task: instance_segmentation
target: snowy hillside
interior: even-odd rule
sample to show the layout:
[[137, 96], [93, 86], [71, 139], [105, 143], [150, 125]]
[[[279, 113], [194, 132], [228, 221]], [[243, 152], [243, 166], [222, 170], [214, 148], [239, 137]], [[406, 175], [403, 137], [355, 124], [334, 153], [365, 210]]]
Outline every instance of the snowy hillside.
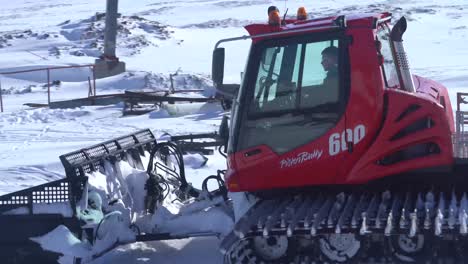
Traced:
[[[223, 114], [221, 106], [213, 103], [200, 105], [186, 114], [182, 113], [175, 114], [169, 109], [160, 109], [145, 115], [122, 117], [122, 104], [103, 106], [89, 106], [71, 109], [28, 108], [24, 103], [47, 103], [46, 71], [1, 75], [6, 72], [55, 66], [93, 64], [95, 59], [102, 53], [105, 0], [20, 0], [12, 1], [0, 0], [0, 80], [5, 112], [0, 114], [0, 195], [64, 177], [64, 171], [58, 157], [62, 154], [149, 127], [158, 137], [167, 132], [173, 135], [202, 132], [213, 132], [217, 130]], [[97, 95], [119, 93], [125, 90], [142, 91], [155, 91], [168, 90], [170, 86], [169, 75], [178, 72], [175, 78], [175, 88], [180, 90], [201, 89], [203, 93], [189, 93], [194, 96], [207, 97], [214, 93], [210, 77], [212, 50], [218, 39], [246, 35], [243, 25], [265, 21], [268, 6], [277, 5], [282, 12], [289, 7], [289, 14], [295, 14], [298, 7], [305, 6], [312, 17], [359, 12], [392, 12], [396, 18], [407, 16], [409, 23], [404, 39], [413, 73], [436, 80], [448, 87], [454, 105], [456, 91], [468, 90], [468, 1], [456, 0], [445, 3], [434, 0], [393, 0], [363, 0], [356, 4], [343, 0], [304, 1], [238, 0], [189, 0], [167, 1], [145, 0], [119, 0], [119, 10], [121, 14], [117, 48], [117, 56], [127, 64], [127, 73], [96, 81]], [[200, 238], [163, 242], [135, 243], [118, 248], [97, 259], [92, 263], [222, 263], [222, 255], [218, 251], [218, 240], [214, 238]], [[91, 71], [86, 68], [51, 71], [51, 80], [57, 81], [52, 87], [51, 101], [87, 96]], [[238, 82], [248, 53], [249, 40], [226, 45], [226, 83]], [[188, 178], [197, 185], [205, 176], [225, 167], [223, 159], [215, 154], [202, 169], [190, 168]]]

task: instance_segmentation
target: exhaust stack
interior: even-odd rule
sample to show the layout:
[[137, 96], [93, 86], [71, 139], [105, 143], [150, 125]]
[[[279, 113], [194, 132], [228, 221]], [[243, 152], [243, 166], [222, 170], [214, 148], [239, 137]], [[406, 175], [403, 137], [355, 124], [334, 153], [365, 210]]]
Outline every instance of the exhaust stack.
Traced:
[[391, 32], [391, 36], [392, 50], [394, 59], [397, 64], [398, 74], [398, 78], [401, 86], [403, 90], [414, 93], [415, 92], [415, 88], [413, 80], [406, 53], [404, 49], [402, 37], [405, 32], [407, 28], [407, 22], [405, 17], [402, 17], [394, 26]]

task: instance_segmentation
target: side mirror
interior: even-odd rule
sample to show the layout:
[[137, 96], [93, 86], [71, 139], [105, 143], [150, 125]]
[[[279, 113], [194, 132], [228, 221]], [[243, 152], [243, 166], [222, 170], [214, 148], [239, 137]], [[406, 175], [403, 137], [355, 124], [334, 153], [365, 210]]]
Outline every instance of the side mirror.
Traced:
[[213, 51], [212, 66], [212, 78], [215, 87], [218, 93], [222, 95], [224, 98], [231, 99], [236, 95], [239, 89], [240, 85], [238, 84], [223, 84], [224, 74], [225, 52], [225, 48], [217, 48]]
[[213, 51], [212, 64], [212, 79], [214, 83], [217, 88], [222, 86], [223, 85], [224, 71], [225, 53], [225, 49], [223, 48], [217, 48]]
[[229, 117], [226, 115], [224, 115], [219, 128], [219, 133], [220, 137], [223, 141], [226, 148], [229, 138], [229, 128], [228, 121]]

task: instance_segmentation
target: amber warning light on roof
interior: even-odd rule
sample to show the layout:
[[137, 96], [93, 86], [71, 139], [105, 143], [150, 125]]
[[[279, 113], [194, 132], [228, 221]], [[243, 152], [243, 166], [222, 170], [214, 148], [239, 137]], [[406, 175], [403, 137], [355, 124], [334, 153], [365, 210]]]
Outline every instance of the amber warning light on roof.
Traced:
[[299, 7], [297, 11], [297, 20], [306, 20], [308, 19], [308, 15], [306, 11], [305, 7]]

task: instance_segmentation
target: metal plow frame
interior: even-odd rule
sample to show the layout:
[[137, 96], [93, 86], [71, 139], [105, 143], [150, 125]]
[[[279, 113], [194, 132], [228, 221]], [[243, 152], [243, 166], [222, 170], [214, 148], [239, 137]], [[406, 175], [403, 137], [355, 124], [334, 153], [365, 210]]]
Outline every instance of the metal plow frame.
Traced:
[[[86, 174], [98, 171], [105, 174], [105, 162], [110, 162], [113, 166], [119, 161], [126, 161], [134, 168], [147, 171], [152, 179], [161, 179], [160, 176], [155, 177], [155, 173], [167, 173], [179, 182], [165, 181], [181, 189], [178, 191], [186, 192], [187, 197], [197, 197], [202, 190], [195, 189], [186, 181], [182, 154], [187, 151], [191, 151], [212, 154], [205, 147], [218, 147], [223, 145], [216, 133], [196, 135], [184, 135], [171, 138], [166, 142], [158, 143], [150, 129], [146, 129], [59, 156], [65, 170], [66, 178], [1, 196], [0, 201], [0, 256], [2, 263], [56, 263], [61, 254], [45, 251], [36, 243], [29, 238], [42, 236], [48, 233], [60, 225], [64, 225], [80, 239], [89, 236], [89, 230], [84, 229], [79, 219], [77, 205], [87, 201], [84, 193], [87, 189], [87, 179]], [[136, 241], [145, 241], [176, 239], [200, 236], [213, 236], [218, 234], [195, 233], [197, 234], [176, 235], [165, 233], [156, 233], [152, 234], [137, 234]], [[56, 213], [43, 213], [37, 210], [37, 205], [53, 205], [57, 203], [65, 203], [67, 215], [60, 211]], [[220, 190], [207, 194], [217, 196], [226, 196], [226, 191], [221, 180], [222, 171], [218, 171], [218, 175], [208, 176], [203, 185], [209, 180], [215, 180], [220, 181]], [[169, 166], [162, 161], [153, 160], [156, 156], [163, 158], [173, 154], [180, 163]], [[201, 140], [205, 138], [213, 140], [215, 142], [195, 142], [192, 140]], [[147, 169], [141, 158], [149, 155]], [[11, 214], [11, 210], [21, 210], [20, 214]], [[76, 264], [82, 263], [80, 259], [75, 259]]]
[[132, 134], [111, 140], [86, 148], [59, 156], [65, 170], [67, 177], [84, 177], [86, 173], [99, 170], [104, 170], [103, 163], [106, 159], [112, 163], [121, 160], [126, 160], [135, 168], [145, 170], [140, 156], [144, 156], [145, 151], [151, 152], [154, 145], [156, 145], [156, 140], [153, 134], [149, 129], [145, 129]]

